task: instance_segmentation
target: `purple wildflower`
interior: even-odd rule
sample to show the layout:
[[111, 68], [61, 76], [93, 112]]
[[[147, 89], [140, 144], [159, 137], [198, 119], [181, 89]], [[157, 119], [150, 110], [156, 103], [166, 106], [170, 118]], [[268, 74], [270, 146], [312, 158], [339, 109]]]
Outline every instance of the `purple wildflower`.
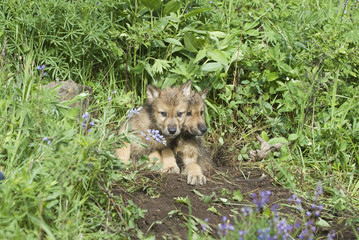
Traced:
[[136, 108], [130, 110], [127, 116], [127, 118], [129, 118], [133, 116], [135, 114], [139, 114], [142, 108], [143, 107], [139, 107], [139, 108], [136, 109]]
[[323, 195], [323, 188], [321, 182], [319, 181], [314, 192], [315, 196], [315, 200], [318, 200], [318, 198], [322, 193]]
[[243, 240], [244, 239], [243, 236], [248, 232], [245, 230], [239, 230], [238, 232], [239, 236], [239, 240]]
[[86, 120], [84, 121], [88, 121], [89, 115], [89, 114], [87, 111], [86, 113], [82, 115], [82, 119], [83, 118]]
[[280, 233], [283, 237], [284, 240], [286, 238], [284, 237], [289, 237], [290, 235], [291, 230], [292, 232], [293, 226], [288, 224], [285, 218], [281, 219], [283, 220], [275, 220], [277, 231], [279, 235]]
[[330, 240], [334, 240], [336, 235], [334, 230], [330, 232], [327, 237], [329, 237], [326, 239]]
[[257, 210], [257, 211], [261, 211], [263, 209], [264, 205], [268, 203], [269, 201], [269, 196], [271, 195], [271, 191], [261, 191], [260, 194], [260, 199], [257, 198], [257, 194], [256, 193], [252, 193], [253, 203], [256, 204]]
[[37, 70], [41, 70], [41, 71], [45, 69], [45, 68], [46, 67], [44, 63], [42, 66], [38, 65], [37, 68]]
[[49, 146], [51, 142], [46, 136], [45, 138], [44, 136], [43, 141], [47, 142], [47, 143]]
[[244, 216], [248, 216], [252, 214], [253, 212], [252, 208], [251, 208], [247, 206], [245, 207], [243, 207], [240, 209]]
[[219, 225], [218, 235], [223, 236], [227, 235], [228, 233], [228, 231], [232, 231], [236, 229], [235, 228], [231, 223], [230, 225], [229, 221], [226, 216], [223, 216], [222, 221], [224, 221], [220, 224]]
[[258, 238], [256, 239], [261, 240], [266, 240], [271, 239], [270, 233], [268, 232], [270, 232], [270, 228], [268, 226], [268, 228], [261, 230], [263, 229], [258, 229]]
[[108, 97], [108, 101], [110, 102], [111, 101], [111, 97]]
[[140, 133], [144, 135], [146, 140], [149, 141], [151, 138], [160, 143], [164, 144], [166, 147], [166, 139], [160, 134], [159, 130], [153, 129], [149, 129], [147, 130], [148, 134], [147, 134], [143, 132]]

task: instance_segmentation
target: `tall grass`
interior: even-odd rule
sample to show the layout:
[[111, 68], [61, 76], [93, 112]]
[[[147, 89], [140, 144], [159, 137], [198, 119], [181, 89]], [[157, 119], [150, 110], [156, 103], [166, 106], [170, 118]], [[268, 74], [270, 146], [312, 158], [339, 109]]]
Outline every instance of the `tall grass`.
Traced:
[[[114, 177], [119, 178], [112, 170], [124, 168], [112, 156], [112, 148], [124, 138], [111, 131], [130, 108], [142, 102], [146, 85], [150, 83], [163, 87], [191, 79], [196, 90], [211, 87], [208, 100], [207, 118], [214, 147], [228, 145], [234, 149], [240, 147], [255, 148], [251, 136], [265, 131], [271, 138], [295, 136], [280, 154], [274, 154], [262, 162], [278, 181], [306, 195], [321, 180], [327, 195], [327, 204], [337, 209], [348, 209], [354, 214], [351, 223], [359, 222], [356, 210], [358, 206], [358, 122], [357, 97], [359, 21], [357, 1], [261, 1], [124, 1], [13, 1], [9, 0], [0, 5], [0, 40], [2, 44], [0, 82], [0, 163], [7, 177], [6, 184], [0, 184], [1, 233], [8, 238], [38, 237], [45, 233], [48, 237], [75, 236], [95, 236], [118, 231], [126, 237], [133, 227], [130, 223], [142, 212], [132, 205], [127, 218], [120, 212], [112, 216], [105, 215], [111, 196], [104, 191]], [[58, 103], [54, 92], [41, 89], [39, 85], [56, 80], [66, 80], [70, 78], [93, 87], [95, 94], [94, 108], [100, 109], [100, 114], [91, 136], [82, 130], [78, 110], [69, 108], [67, 102]], [[46, 76], [35, 68], [46, 64]], [[126, 210], [125, 204], [119, 197], [118, 202]], [[242, 159], [243, 152], [238, 151], [238, 159]], [[245, 140], [238, 144], [240, 138]]]

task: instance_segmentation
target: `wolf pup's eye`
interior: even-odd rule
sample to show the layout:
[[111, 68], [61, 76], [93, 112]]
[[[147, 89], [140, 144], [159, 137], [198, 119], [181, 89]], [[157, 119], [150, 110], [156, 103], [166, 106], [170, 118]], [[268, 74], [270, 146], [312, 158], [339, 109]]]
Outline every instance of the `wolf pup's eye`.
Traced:
[[193, 114], [191, 112], [187, 112], [187, 116], [191, 116]]
[[167, 113], [165, 112], [160, 112], [160, 113], [163, 117], [167, 117]]
[[184, 112], [178, 112], [177, 115], [179, 117], [181, 117], [183, 113]]
[[205, 114], [204, 113], [204, 111], [201, 111], [201, 115]]

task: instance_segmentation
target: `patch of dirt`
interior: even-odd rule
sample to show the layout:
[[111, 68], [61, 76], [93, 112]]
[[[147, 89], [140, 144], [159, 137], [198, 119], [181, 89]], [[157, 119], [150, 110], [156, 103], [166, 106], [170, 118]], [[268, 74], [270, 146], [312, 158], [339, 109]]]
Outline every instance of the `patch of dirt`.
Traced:
[[[191, 216], [203, 220], [208, 219], [208, 223], [215, 235], [218, 224], [222, 222], [222, 217], [225, 216], [233, 223], [234, 221], [233, 217], [235, 212], [241, 212], [241, 208], [245, 206], [253, 206], [251, 194], [254, 192], [258, 194], [261, 190], [269, 190], [273, 193], [270, 198], [270, 206], [275, 203], [279, 204], [278, 211], [282, 214], [286, 215], [290, 214], [294, 216], [298, 214], [290, 208], [282, 206], [280, 203], [287, 203], [292, 194], [286, 189], [279, 186], [275, 186], [271, 178], [258, 168], [243, 168], [239, 171], [232, 167], [212, 169], [209, 175], [207, 184], [202, 186], [192, 186], [187, 184], [186, 180], [186, 176], [179, 174], [161, 174], [154, 172], [148, 172], [144, 173], [143, 177], [150, 180], [138, 188], [142, 190], [131, 193], [123, 192], [122, 188], [113, 189], [115, 194], [120, 194], [126, 199], [131, 199], [140, 209], [147, 209], [144, 218], [137, 221], [138, 227], [147, 235], [152, 234], [158, 239], [187, 239], [188, 229], [187, 223], [189, 216], [189, 208], [188, 204], [184, 203], [186, 198], [189, 198], [191, 209]], [[355, 239], [354, 233], [348, 229], [343, 228], [343, 224], [336, 229], [341, 230], [336, 239]], [[232, 199], [233, 192], [238, 190], [243, 194], [243, 200], [239, 202]], [[210, 202], [206, 204], [202, 195], [207, 196], [213, 195]], [[329, 232], [324, 230], [316, 234], [325, 237]], [[226, 203], [219, 201], [219, 197], [223, 200], [228, 199]], [[300, 215], [296, 218], [300, 221]], [[208, 210], [211, 206], [213, 211]], [[197, 228], [201, 228], [198, 223]]]

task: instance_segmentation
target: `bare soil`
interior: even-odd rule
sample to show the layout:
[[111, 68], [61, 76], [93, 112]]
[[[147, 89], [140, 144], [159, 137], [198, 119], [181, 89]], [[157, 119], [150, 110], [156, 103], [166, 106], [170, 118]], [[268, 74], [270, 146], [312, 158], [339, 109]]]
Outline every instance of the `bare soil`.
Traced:
[[[122, 188], [114, 189], [115, 194], [120, 194], [126, 199], [131, 199], [140, 209], [147, 209], [144, 218], [137, 221], [138, 227], [147, 235], [153, 234], [158, 239], [187, 239], [188, 229], [187, 224], [189, 216], [189, 205], [178, 199], [187, 197], [190, 201], [191, 211], [191, 216], [204, 220], [207, 218], [215, 236], [218, 224], [222, 222], [222, 217], [225, 216], [233, 222], [234, 212], [241, 212], [240, 207], [249, 206], [255, 207], [252, 201], [251, 193], [258, 193], [262, 190], [269, 190], [272, 192], [269, 205], [276, 203], [279, 204], [279, 213], [286, 215], [297, 216], [299, 222], [301, 217], [292, 208], [284, 207], [279, 203], [288, 203], [288, 198], [292, 195], [288, 190], [280, 186], [276, 186], [271, 178], [261, 170], [257, 168], [241, 168], [241, 171], [233, 167], [213, 168], [207, 175], [208, 179], [207, 184], [202, 186], [191, 186], [186, 183], [186, 176], [179, 174], [161, 174], [154, 172], [149, 172], [143, 173], [143, 177], [149, 180], [143, 185], [144, 187], [139, 186], [139, 190], [131, 193], [124, 192]], [[354, 233], [342, 223], [336, 225], [329, 230], [335, 229], [337, 232], [337, 239], [356, 239]], [[230, 198], [236, 190], [240, 190], [244, 197], [242, 201], [238, 202]], [[315, 236], [321, 236], [325, 239], [329, 229], [318, 229]], [[209, 196], [214, 193], [211, 203], [205, 203], [204, 199], [199, 195]], [[217, 213], [207, 210], [211, 207], [215, 207]], [[218, 200], [220, 198], [224, 198], [229, 201], [225, 203]], [[227, 197], [225, 192], [230, 193]], [[200, 229], [200, 225], [196, 226]]]

